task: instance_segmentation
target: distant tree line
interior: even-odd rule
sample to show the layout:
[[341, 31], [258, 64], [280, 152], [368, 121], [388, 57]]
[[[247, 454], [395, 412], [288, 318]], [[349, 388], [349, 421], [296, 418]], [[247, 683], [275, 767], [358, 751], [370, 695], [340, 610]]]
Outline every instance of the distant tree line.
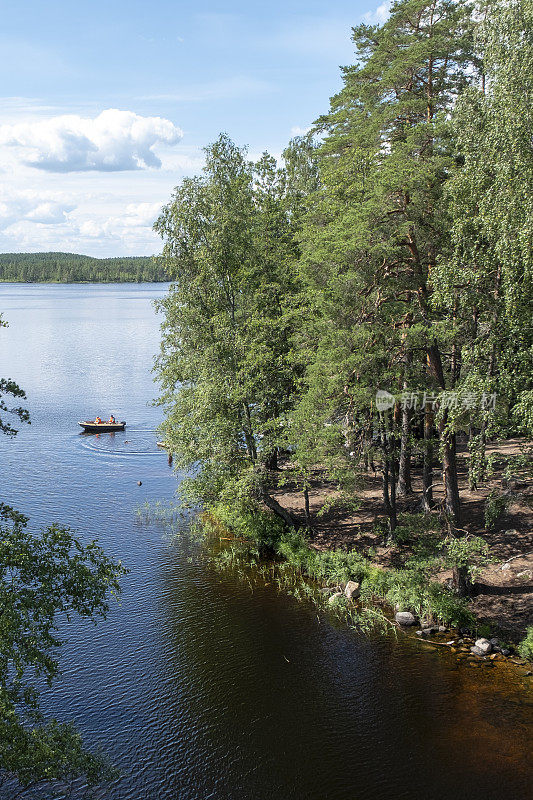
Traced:
[[70, 253], [51, 252], [41, 253], [10, 253], [0, 254], [0, 281], [13, 282], [47, 282], [60, 283], [83, 282], [159, 282], [168, 280], [166, 268], [159, 259], [152, 257], [123, 257], [102, 259]]

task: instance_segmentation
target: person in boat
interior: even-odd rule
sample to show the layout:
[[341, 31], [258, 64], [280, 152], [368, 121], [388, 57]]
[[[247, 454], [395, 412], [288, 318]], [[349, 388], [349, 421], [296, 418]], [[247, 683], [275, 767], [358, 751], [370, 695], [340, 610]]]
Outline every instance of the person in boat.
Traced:
[[109, 423], [111, 424], [115, 424], [116, 422], [115, 417], [111, 414], [109, 419]]
[[101, 424], [102, 422], [101, 418], [98, 415], [95, 419], [95, 423], [97, 424]]

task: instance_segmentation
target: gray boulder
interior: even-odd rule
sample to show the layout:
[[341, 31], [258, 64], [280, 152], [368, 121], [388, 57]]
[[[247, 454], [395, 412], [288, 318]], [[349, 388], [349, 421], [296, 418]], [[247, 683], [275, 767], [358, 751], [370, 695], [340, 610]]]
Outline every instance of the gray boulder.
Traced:
[[335, 593], [331, 595], [328, 599], [328, 604], [333, 604], [337, 603], [340, 599], [344, 597], [344, 594], [341, 592], [335, 592]]
[[395, 619], [397, 623], [403, 626], [409, 626], [415, 624], [416, 619], [414, 615], [410, 612], [399, 612], [395, 614]]
[[480, 648], [475, 645], [470, 648], [470, 652], [478, 656], [484, 656], [485, 652]]
[[481, 651], [483, 655], [487, 655], [491, 652], [492, 648], [491, 642], [485, 638], [481, 638], [475, 641], [475, 646]]

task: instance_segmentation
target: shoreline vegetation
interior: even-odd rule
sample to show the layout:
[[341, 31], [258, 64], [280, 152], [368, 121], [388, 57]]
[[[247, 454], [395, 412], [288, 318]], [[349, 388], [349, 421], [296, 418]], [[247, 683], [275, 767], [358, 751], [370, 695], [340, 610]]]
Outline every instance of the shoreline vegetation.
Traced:
[[[533, 658], [531, 500], [533, 453], [533, 241], [533, 175], [530, 148], [533, 83], [533, 49], [526, 33], [533, 22], [532, 0], [489, 3], [480, 15], [473, 5], [429, 0], [397, 0], [383, 25], [360, 25], [352, 30], [357, 63], [343, 69], [343, 87], [309, 133], [291, 140], [279, 162], [266, 153], [255, 162], [224, 133], [205, 150], [205, 166], [199, 177], [183, 179], [154, 226], [164, 241], [163, 260], [173, 284], [158, 307], [163, 316], [161, 349], [155, 366], [165, 418], [160, 434], [183, 479], [179, 487], [184, 504], [205, 509], [204, 520], [269, 556], [281, 559], [331, 591], [332, 603], [343, 602], [347, 583], [359, 584], [357, 592], [388, 602], [404, 618], [457, 627], [488, 639], [487, 620], [496, 620], [505, 644], [516, 643], [521, 657]], [[471, 655], [497, 654], [512, 648], [478, 640]], [[363, 609], [358, 622], [367, 624], [374, 613]]]
[[[316, 470], [309, 506], [318, 513], [306, 527], [305, 504], [300, 492], [287, 485], [276, 495], [301, 521], [299, 532], [274, 521], [272, 513], [264, 510], [238, 517], [233, 509], [219, 506], [201, 514], [195, 526], [201, 536], [218, 541], [222, 547], [210, 561], [220, 569], [236, 569], [242, 576], [250, 566], [299, 599], [309, 600], [360, 631], [397, 629], [414, 633], [424, 643], [447, 648], [460, 662], [493, 666], [496, 661], [524, 667], [523, 676], [530, 676], [532, 633], [527, 624], [533, 595], [531, 529], [532, 483], [517, 476], [508, 482], [495, 467], [494, 478], [466, 501], [473, 506], [469, 530], [476, 531], [476, 506], [490, 495], [492, 485], [503, 482], [509, 495], [506, 508], [484, 533], [488, 547], [477, 564], [471, 563], [472, 591], [467, 599], [450, 593], [451, 565], [442, 547], [443, 533], [442, 518], [438, 510], [424, 515], [399, 511], [399, 527], [394, 542], [388, 538], [385, 518], [375, 513], [375, 491], [367, 490], [357, 511], [342, 504], [319, 516], [327, 497], [331, 503], [333, 493], [321, 470]], [[520, 440], [491, 445], [491, 453], [501, 456], [520, 449]], [[414, 492], [404, 506], [413, 508]]]
[[132, 257], [98, 258], [70, 253], [51, 252], [41, 253], [0, 253], [0, 282], [11, 283], [70, 283], [167, 282], [168, 278], [165, 268], [157, 257]]

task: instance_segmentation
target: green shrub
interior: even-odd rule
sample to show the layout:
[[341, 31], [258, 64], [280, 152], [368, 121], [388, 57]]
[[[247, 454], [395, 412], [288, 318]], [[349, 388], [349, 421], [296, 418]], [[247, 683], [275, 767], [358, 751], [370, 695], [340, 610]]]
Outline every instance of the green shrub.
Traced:
[[444, 565], [450, 568], [466, 568], [469, 576], [472, 581], [474, 580], [483, 567], [495, 560], [489, 554], [489, 548], [487, 542], [479, 536], [466, 536], [458, 538], [450, 536], [446, 538], [445, 542]]
[[466, 627], [473, 623], [473, 616], [469, 609], [466, 601], [455, 596], [452, 591], [445, 586], [434, 581], [429, 581], [422, 570], [416, 569], [392, 570], [381, 570], [375, 567], [370, 567], [363, 582], [362, 596], [367, 597], [374, 595], [385, 598], [387, 602], [403, 611], [410, 611], [421, 617], [430, 618], [446, 624]]
[[526, 637], [522, 640], [518, 646], [518, 652], [523, 659], [533, 660], [533, 626], [528, 627]]
[[511, 499], [509, 495], [500, 494], [494, 489], [489, 495], [486, 501], [485, 510], [485, 527], [489, 529], [494, 529], [497, 524], [501, 519], [507, 510]]
[[281, 520], [262, 508], [251, 508], [241, 507], [237, 504], [230, 505], [223, 502], [219, 502], [209, 510], [205, 516], [204, 525], [213, 531], [213, 521], [224, 528], [232, 535], [238, 538], [250, 540], [261, 550], [274, 551], [286, 528]]

